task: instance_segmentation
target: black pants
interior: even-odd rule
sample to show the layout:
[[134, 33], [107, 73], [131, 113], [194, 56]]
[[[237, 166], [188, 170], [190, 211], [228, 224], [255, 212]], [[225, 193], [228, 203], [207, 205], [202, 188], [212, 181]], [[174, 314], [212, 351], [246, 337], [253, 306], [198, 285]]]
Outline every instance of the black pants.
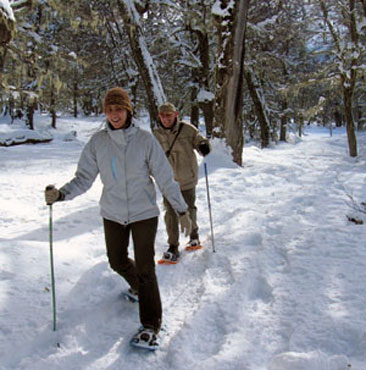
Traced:
[[[111, 268], [124, 278], [133, 289], [138, 291], [139, 295], [139, 305], [140, 319], [141, 323], [144, 327], [151, 328], [158, 332], [160, 329], [162, 317], [162, 308], [158, 284], [155, 270], [155, 266], [154, 255], [155, 257], [154, 245], [158, 222], [158, 217], [135, 222], [125, 226], [103, 218], [108, 260]], [[132, 233], [135, 261], [128, 257], [128, 249], [130, 233]]]

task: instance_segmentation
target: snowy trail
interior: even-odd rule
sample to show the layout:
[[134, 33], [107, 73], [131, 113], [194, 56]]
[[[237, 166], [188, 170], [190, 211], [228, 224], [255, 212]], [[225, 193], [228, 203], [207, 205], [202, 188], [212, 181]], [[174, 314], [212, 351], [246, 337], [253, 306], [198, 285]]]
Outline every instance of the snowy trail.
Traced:
[[[262, 231], [266, 237], [258, 257], [263, 273], [262, 284], [271, 294], [270, 315], [265, 315], [274, 319], [267, 325], [277, 332], [270, 336], [272, 343], [267, 344], [273, 346], [273, 337], [278, 337], [275, 352], [288, 351], [315, 351], [319, 349], [335, 355], [339, 353], [353, 353], [364, 358], [365, 340], [360, 340], [364, 335], [364, 329], [356, 323], [363, 320], [363, 311], [357, 303], [353, 304], [353, 298], [347, 296], [347, 284], [350, 289], [350, 282], [361, 281], [366, 277], [365, 271], [357, 261], [362, 255], [359, 250], [352, 250], [352, 246], [358, 246], [359, 237], [352, 237], [352, 230], [345, 230], [347, 208], [345, 204], [345, 182], [339, 179], [362, 175], [364, 182], [364, 163], [358, 165], [359, 173], [353, 167], [352, 172], [345, 174], [345, 168], [336, 167], [334, 156], [317, 153], [310, 158], [301, 152], [298, 146], [286, 151], [288, 156], [294, 152], [294, 160], [278, 169], [282, 176], [276, 176], [277, 184], [271, 188], [273, 204], [261, 205], [265, 217], [266, 229]], [[311, 141], [305, 139], [301, 146], [305, 153], [311, 151], [306, 146], [322, 147], [312, 136]], [[365, 302], [365, 287], [360, 285], [360, 296], [355, 296], [356, 300], [361, 299]], [[266, 162], [275, 161], [277, 152], [270, 155]], [[340, 344], [335, 346], [330, 338], [340, 338]], [[282, 185], [286, 192], [293, 191], [287, 196], [281, 191]], [[351, 250], [343, 243], [349, 239]], [[272, 175], [278, 170], [272, 168], [268, 173]], [[347, 307], [338, 304], [344, 301], [348, 302]], [[264, 204], [271, 197], [267, 195], [263, 200]], [[276, 370], [285, 368], [283, 362]], [[351, 316], [356, 321], [348, 323]], [[262, 186], [267, 182], [261, 178]], [[254, 290], [260, 292], [262, 288], [258, 287]], [[335, 179], [330, 185], [329, 178]], [[258, 357], [258, 366], [262, 360]], [[326, 141], [331, 139], [317, 138]], [[349, 229], [355, 228], [349, 224]], [[327, 246], [324, 251], [322, 245]], [[272, 352], [268, 346], [268, 353]]]
[[[1, 234], [0, 267], [0, 348], [0, 370], [96, 369], [134, 369], [275, 370], [345, 370], [350, 362], [353, 370], [363, 370], [366, 360], [366, 325], [364, 315], [366, 304], [366, 242], [366, 228], [347, 222], [347, 193], [360, 197], [366, 189], [365, 174], [366, 159], [362, 148], [359, 160], [347, 157], [344, 134], [331, 138], [325, 133], [310, 134], [296, 144], [281, 144], [272, 149], [260, 150], [253, 146], [245, 147], [243, 169], [234, 165], [221, 142], [214, 142], [214, 152], [207, 158], [215, 235], [216, 253], [212, 253], [204, 174], [202, 164], [197, 194], [201, 237], [206, 243], [205, 249], [185, 254], [178, 266], [156, 266], [163, 303], [163, 320], [166, 331], [162, 333], [162, 346], [156, 353], [145, 353], [129, 348], [128, 341], [138, 326], [138, 306], [122, 299], [121, 292], [127, 285], [110, 269], [105, 256], [104, 237], [97, 202], [102, 187], [99, 182], [86, 194], [71, 201], [54, 205], [54, 253], [56, 272], [57, 310], [57, 332], [52, 332], [51, 300], [49, 271], [48, 210], [43, 201], [43, 187], [50, 182], [61, 185], [72, 177], [84, 140], [101, 124], [97, 120], [85, 129], [81, 120], [79, 140], [65, 144], [62, 139], [46, 145], [23, 146], [0, 150], [7, 160], [1, 163], [0, 185], [3, 191], [1, 205], [6, 211], [0, 220]], [[161, 217], [156, 244], [156, 260], [160, 257], [166, 246], [164, 225]], [[75, 128], [66, 122], [67, 128]]]

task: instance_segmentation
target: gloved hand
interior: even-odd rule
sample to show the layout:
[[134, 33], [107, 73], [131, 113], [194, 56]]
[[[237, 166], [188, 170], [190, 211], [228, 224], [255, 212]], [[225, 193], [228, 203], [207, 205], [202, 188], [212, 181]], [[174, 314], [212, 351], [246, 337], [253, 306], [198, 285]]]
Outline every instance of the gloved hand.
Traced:
[[45, 189], [45, 200], [47, 205], [51, 205], [57, 201], [62, 200], [63, 200], [63, 194], [53, 185], [48, 185]]
[[185, 236], [189, 236], [191, 232], [192, 226], [192, 222], [191, 220], [188, 212], [184, 213], [185, 214], [180, 215], [179, 219], [181, 228], [181, 232], [185, 234]]
[[198, 148], [199, 150], [202, 155], [205, 156], [209, 154], [211, 150], [210, 145], [207, 143], [204, 142], [200, 144], [199, 143]]

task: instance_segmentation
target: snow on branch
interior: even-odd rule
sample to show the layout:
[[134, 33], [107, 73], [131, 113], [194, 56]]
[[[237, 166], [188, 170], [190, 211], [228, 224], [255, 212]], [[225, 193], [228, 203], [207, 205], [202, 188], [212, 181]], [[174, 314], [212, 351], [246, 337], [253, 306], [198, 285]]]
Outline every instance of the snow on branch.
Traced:
[[15, 30], [15, 20], [13, 12], [8, 1], [9, 0], [0, 0], [0, 46], [2, 46], [6, 45], [10, 42], [13, 37]]
[[231, 0], [227, 5], [223, 4], [222, 0], [217, 0], [212, 7], [211, 12], [212, 10], [212, 14], [222, 18], [226, 17], [230, 17], [230, 10], [234, 9], [235, 5], [235, 1]]
[[15, 20], [13, 12], [8, 0], [0, 0], [0, 13], [4, 15], [5, 18], [14, 22], [15, 22]]
[[[26, 7], [31, 7], [33, 4], [33, 0], [14, 0], [16, 1], [11, 1], [10, 4], [11, 8], [15, 10], [19, 10], [22, 9]], [[0, 3], [4, 1], [8, 1], [6, 0], [0, 0]]]

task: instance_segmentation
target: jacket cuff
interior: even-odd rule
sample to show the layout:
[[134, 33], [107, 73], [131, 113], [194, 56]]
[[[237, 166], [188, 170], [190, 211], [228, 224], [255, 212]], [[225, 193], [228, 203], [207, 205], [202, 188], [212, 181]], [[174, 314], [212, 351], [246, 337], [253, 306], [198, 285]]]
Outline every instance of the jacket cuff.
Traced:
[[61, 191], [59, 191], [59, 196], [57, 200], [58, 201], [64, 201], [65, 199], [65, 193], [64, 193]]

